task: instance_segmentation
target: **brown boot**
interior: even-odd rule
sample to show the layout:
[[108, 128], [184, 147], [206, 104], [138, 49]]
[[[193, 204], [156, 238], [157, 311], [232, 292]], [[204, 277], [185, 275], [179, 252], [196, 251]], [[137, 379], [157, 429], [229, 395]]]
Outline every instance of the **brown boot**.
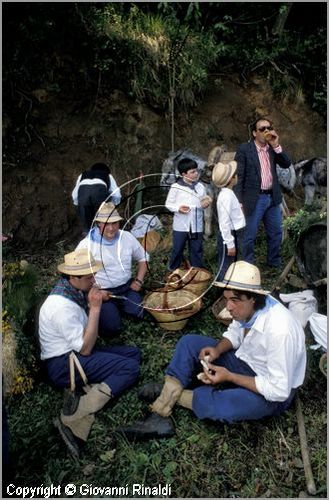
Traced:
[[167, 417], [170, 415], [175, 404], [178, 400], [183, 390], [183, 387], [178, 379], [169, 375], [166, 375], [164, 385], [160, 395], [150, 407], [151, 411], [163, 417]]
[[110, 388], [104, 383], [95, 384], [85, 395], [81, 396], [75, 411], [68, 415], [62, 411], [60, 418], [61, 422], [66, 426], [70, 428], [74, 435], [85, 441], [86, 441], [94, 421], [94, 414], [104, 406], [111, 398], [112, 392]]

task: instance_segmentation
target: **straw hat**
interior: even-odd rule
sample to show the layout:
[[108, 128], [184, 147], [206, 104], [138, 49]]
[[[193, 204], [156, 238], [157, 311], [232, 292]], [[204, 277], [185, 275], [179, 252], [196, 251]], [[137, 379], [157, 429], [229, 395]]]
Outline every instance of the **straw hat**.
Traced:
[[256, 266], [247, 262], [243, 261], [238, 261], [231, 264], [226, 273], [222, 282], [215, 282], [214, 285], [223, 288], [250, 292], [265, 295], [269, 294], [271, 292], [266, 291], [261, 288], [261, 278], [259, 270]]
[[108, 223], [112, 223], [117, 222], [124, 219], [119, 215], [119, 214], [117, 210], [116, 209], [114, 204], [110, 202], [103, 202], [100, 207], [94, 219], [95, 221], [99, 222]]
[[215, 185], [220, 188], [226, 186], [229, 182], [236, 172], [237, 168], [237, 162], [233, 160], [227, 164], [221, 163], [222, 162], [217, 163], [213, 169], [212, 174], [212, 180]]
[[83, 248], [74, 251], [64, 256], [64, 263], [60, 264], [57, 268], [61, 273], [74, 276], [80, 276], [95, 273], [102, 268], [102, 263], [94, 260], [93, 256], [89, 253], [87, 249]]

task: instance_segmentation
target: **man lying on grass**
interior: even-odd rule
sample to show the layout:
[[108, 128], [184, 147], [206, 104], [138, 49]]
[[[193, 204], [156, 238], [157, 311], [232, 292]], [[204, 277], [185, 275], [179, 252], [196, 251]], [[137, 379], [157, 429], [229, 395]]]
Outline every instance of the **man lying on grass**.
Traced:
[[[64, 399], [62, 413], [54, 422], [70, 452], [76, 459], [79, 455], [80, 445], [87, 439], [94, 420], [94, 414], [136, 381], [139, 375], [140, 349], [130, 346], [114, 346], [95, 348], [98, 332], [100, 312], [103, 301], [109, 300], [109, 294], [95, 286], [94, 274], [102, 268], [101, 262], [95, 261], [87, 249], [80, 249], [65, 255], [63, 263], [59, 265], [58, 269], [62, 275], [41, 307], [39, 318], [39, 333], [41, 352], [41, 359], [45, 361], [49, 378], [53, 385], [62, 388], [83, 388], [86, 394], [67, 389], [64, 393]], [[86, 378], [90, 385], [86, 385]]]
[[[290, 407], [297, 389], [304, 381], [306, 362], [305, 338], [303, 329], [291, 312], [261, 288], [261, 277], [257, 267], [244, 261], [238, 261], [229, 267], [222, 282], [214, 283], [224, 289], [226, 307], [233, 319], [220, 341], [201, 335], [191, 334], [183, 336], [178, 342], [172, 359], [166, 371], [164, 384], [149, 383], [140, 390], [141, 399], [155, 402], [150, 406], [152, 414], [146, 420], [137, 422], [131, 426], [116, 429], [130, 439], [145, 439], [167, 437], [174, 435], [174, 427], [170, 415], [176, 403], [192, 410], [199, 419], [209, 419], [230, 424], [235, 422], [260, 419], [266, 417], [280, 414]], [[198, 377], [202, 384], [192, 390], [188, 388], [196, 381], [196, 375], [203, 369], [202, 375]]]

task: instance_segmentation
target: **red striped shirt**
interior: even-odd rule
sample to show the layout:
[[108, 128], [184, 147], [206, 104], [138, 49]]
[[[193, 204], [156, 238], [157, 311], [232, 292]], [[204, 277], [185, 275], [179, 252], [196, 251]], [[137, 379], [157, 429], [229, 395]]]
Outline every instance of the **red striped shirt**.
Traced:
[[263, 147], [261, 147], [256, 144], [259, 159], [261, 168], [261, 190], [267, 190], [272, 188], [273, 177], [272, 176], [270, 160], [269, 155], [269, 145], [267, 144]]

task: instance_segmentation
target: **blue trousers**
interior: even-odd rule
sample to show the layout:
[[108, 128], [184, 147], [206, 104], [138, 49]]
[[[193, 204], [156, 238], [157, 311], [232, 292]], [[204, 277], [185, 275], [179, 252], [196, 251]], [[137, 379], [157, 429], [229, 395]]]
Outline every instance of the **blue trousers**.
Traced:
[[232, 229], [232, 234], [234, 237], [234, 243], [236, 250], [236, 256], [227, 256], [227, 247], [223, 240], [222, 235], [220, 229], [217, 236], [218, 267], [218, 275], [216, 279], [218, 281], [223, 281], [224, 277], [227, 270], [232, 263], [240, 259], [238, 254], [241, 244], [241, 240], [243, 236], [244, 232], [244, 228], [243, 228], [236, 231]]
[[[141, 355], [140, 351], [137, 347], [123, 346], [113, 346], [96, 349], [87, 357], [75, 352], [86, 374], [89, 383], [99, 383], [104, 382], [111, 388], [113, 396], [117, 396], [136, 381], [139, 376]], [[70, 383], [69, 358], [70, 351], [66, 354], [46, 360], [49, 379], [55, 386], [63, 388], [69, 387]], [[83, 382], [78, 371], [75, 370], [76, 387], [83, 386]]]
[[[230, 424], [236, 422], [246, 420], [256, 420], [267, 416], [278, 415], [288, 409], [292, 402], [296, 389], [292, 390], [288, 399], [284, 402], [269, 402], [261, 395], [244, 388], [236, 386], [232, 386], [221, 390], [210, 385], [203, 385], [193, 390], [192, 410], [199, 419], [209, 419]], [[197, 357], [203, 347], [218, 345], [218, 340], [194, 334], [188, 334], [179, 339], [172, 359], [165, 373], [178, 379], [185, 389], [195, 380], [196, 374], [204, 370]], [[257, 375], [244, 361], [238, 359], [233, 350], [221, 355], [213, 364], [224, 367], [235, 373], [251, 376]]]
[[258, 229], [261, 222], [263, 220], [265, 230], [267, 237], [267, 264], [274, 267], [277, 267], [281, 265], [280, 250], [282, 239], [282, 217], [280, 205], [274, 205], [271, 194], [260, 194], [255, 209], [252, 214], [246, 217], [246, 225], [244, 234], [243, 249], [243, 260], [254, 264], [254, 247]]
[[142, 298], [140, 294], [130, 288], [131, 280], [130, 280], [125, 284], [115, 288], [109, 288], [107, 289], [115, 295], [123, 296], [127, 299], [111, 299], [108, 301], [103, 303], [101, 309], [99, 323], [99, 330], [101, 335], [106, 337], [115, 335], [119, 333], [122, 327], [122, 321], [121, 317], [123, 313], [133, 318], [142, 319], [144, 312], [142, 304]]
[[171, 257], [169, 265], [169, 270], [174, 270], [180, 267], [183, 260], [184, 255], [184, 251], [187, 241], [188, 243], [189, 255], [189, 259], [191, 266], [196, 267], [203, 267], [203, 233], [192, 233], [180, 231], [173, 231], [173, 245]]

